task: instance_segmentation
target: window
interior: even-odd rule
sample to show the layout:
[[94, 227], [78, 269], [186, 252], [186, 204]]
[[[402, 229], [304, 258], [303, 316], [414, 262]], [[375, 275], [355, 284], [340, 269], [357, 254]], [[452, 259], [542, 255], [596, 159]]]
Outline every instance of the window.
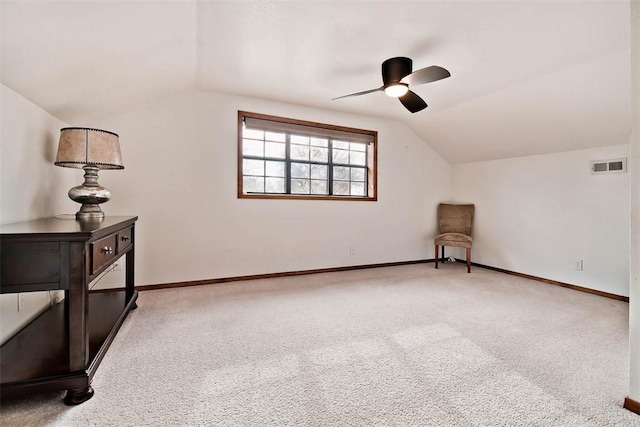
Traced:
[[364, 200], [376, 201], [377, 132], [316, 123], [239, 111], [238, 118], [238, 198], [278, 198]]

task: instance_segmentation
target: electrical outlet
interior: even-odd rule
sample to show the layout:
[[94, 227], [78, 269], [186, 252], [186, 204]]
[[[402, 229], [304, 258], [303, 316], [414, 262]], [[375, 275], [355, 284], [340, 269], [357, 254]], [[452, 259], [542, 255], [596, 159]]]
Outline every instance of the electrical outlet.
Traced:
[[24, 308], [24, 294], [20, 293], [18, 293], [18, 301], [17, 310], [20, 311]]
[[352, 245], [350, 248], [350, 255], [355, 255], [355, 249]]
[[576, 260], [575, 263], [574, 269], [579, 271], [583, 270], [583, 260]]

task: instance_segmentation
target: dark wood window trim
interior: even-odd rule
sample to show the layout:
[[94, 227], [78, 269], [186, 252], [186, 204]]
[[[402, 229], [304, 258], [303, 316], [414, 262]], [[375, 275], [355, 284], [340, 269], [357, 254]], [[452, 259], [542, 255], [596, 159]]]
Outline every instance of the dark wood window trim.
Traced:
[[[238, 111], [238, 153], [237, 178], [238, 198], [263, 199], [279, 199], [362, 201], [377, 201], [377, 132], [373, 131], [280, 117], [242, 111]], [[244, 124], [246, 119], [272, 130], [287, 133], [286, 150], [286, 192], [290, 193], [291, 175], [291, 164], [296, 162], [291, 159], [289, 154], [290, 146], [290, 133], [300, 133], [326, 137], [330, 140], [328, 150], [329, 159], [327, 163], [328, 169], [327, 185], [330, 187], [328, 195], [298, 194], [270, 193], [245, 193], [243, 187], [244, 183], [243, 160], [252, 157], [243, 153], [243, 134]], [[364, 183], [368, 196], [354, 196], [332, 195], [333, 168], [331, 138], [351, 140], [353, 142], [367, 142], [366, 155], [366, 177]], [[314, 164], [311, 160], [305, 163]]]

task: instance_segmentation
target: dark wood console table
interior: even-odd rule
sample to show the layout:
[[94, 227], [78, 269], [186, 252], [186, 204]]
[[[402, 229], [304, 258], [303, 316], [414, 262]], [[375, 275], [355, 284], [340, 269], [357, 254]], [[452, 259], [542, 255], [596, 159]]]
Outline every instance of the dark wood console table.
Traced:
[[[135, 217], [106, 217], [102, 222], [87, 222], [50, 218], [0, 226], [0, 293], [64, 290], [65, 300], [51, 307], [0, 347], [0, 393], [2, 398], [54, 390], [66, 390], [65, 403], [69, 405], [82, 403], [93, 396], [91, 381], [100, 363], [129, 311], [136, 308], [137, 292], [134, 288]], [[88, 284], [106, 270], [122, 256], [126, 257], [125, 288], [106, 292], [89, 292]]]

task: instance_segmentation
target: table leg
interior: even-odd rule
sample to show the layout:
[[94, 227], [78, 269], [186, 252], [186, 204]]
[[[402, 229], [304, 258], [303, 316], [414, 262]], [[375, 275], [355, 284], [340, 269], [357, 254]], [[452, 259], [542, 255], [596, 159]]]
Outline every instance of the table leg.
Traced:
[[77, 405], [82, 403], [90, 399], [94, 394], [94, 389], [90, 386], [86, 386], [88, 387], [77, 389], [72, 389], [68, 390], [66, 395], [63, 402], [67, 405]]

